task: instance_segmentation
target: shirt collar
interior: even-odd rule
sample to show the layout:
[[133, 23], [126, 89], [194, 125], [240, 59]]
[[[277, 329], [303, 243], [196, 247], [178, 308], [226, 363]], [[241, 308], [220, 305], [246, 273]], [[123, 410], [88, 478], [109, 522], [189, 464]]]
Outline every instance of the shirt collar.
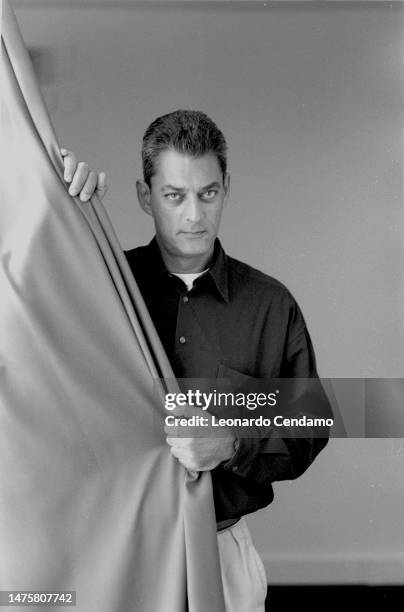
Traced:
[[[216, 238], [214, 245], [214, 252], [209, 269], [206, 275], [211, 277], [217, 290], [225, 302], [229, 302], [228, 281], [228, 265], [227, 256], [218, 238]], [[149, 264], [148, 267], [158, 274], [167, 274], [169, 273], [166, 267], [157, 242], [156, 237], [154, 237], [148, 245], [149, 256], [148, 259]]]
[[218, 291], [225, 302], [229, 302], [228, 281], [228, 265], [227, 256], [218, 238], [215, 239], [214, 251], [210, 267], [208, 273], [213, 280]]

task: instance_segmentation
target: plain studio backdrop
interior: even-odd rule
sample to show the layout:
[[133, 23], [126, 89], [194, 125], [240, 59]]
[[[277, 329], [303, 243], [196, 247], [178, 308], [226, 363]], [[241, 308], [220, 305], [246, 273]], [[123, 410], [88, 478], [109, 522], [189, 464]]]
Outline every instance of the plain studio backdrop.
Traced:
[[[198, 108], [213, 117], [228, 139], [231, 194], [220, 234], [226, 252], [284, 281], [301, 305], [315, 346], [321, 377], [373, 378], [404, 377], [403, 256], [403, 123], [404, 5], [398, 2], [181, 2], [69, 0], [15, 0], [13, 4], [61, 144], [75, 151], [95, 169], [107, 171], [109, 189], [105, 203], [124, 249], [148, 242], [153, 234], [151, 219], [141, 212], [136, 200], [135, 181], [141, 177], [140, 144], [144, 130], [155, 117], [178, 108]], [[298, 583], [401, 583], [404, 569], [404, 442], [391, 439], [333, 439], [304, 476], [295, 481], [276, 484], [273, 504], [251, 517], [249, 522], [272, 584]]]

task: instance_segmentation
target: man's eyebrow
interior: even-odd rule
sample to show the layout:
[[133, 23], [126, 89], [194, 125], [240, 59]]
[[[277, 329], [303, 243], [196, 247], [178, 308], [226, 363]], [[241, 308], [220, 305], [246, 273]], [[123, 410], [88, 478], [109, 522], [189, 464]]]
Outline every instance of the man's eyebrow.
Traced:
[[[187, 188], [175, 186], [171, 184], [167, 184], [162, 186], [161, 191], [169, 190], [179, 192], [185, 192]], [[219, 182], [215, 181], [203, 187], [199, 190], [199, 193], [205, 192], [211, 189], [216, 188], [220, 189], [221, 186]]]
[[219, 190], [221, 186], [219, 182], [215, 181], [202, 188], [201, 188], [200, 192], [204, 192], [209, 190], [213, 188], [219, 188]]
[[178, 187], [170, 184], [167, 184], [163, 186], [161, 190], [163, 191], [166, 190], [176, 191], [180, 192], [184, 192], [185, 190], [186, 189], [182, 187]]

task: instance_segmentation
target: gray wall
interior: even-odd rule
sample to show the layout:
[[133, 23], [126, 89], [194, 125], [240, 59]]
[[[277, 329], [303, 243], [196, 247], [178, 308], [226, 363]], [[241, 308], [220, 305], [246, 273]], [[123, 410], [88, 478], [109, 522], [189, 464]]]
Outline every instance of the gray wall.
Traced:
[[[402, 87], [404, 6], [400, 3], [356, 2], [202, 3], [105, 2], [55, 3], [14, 1], [27, 44], [46, 51], [38, 56], [43, 90], [61, 143], [97, 168], [107, 170], [110, 188], [105, 202], [124, 248], [147, 242], [152, 235], [150, 219], [141, 213], [136, 202], [134, 184], [141, 174], [139, 145], [144, 129], [156, 116], [177, 108], [198, 108], [212, 115], [229, 139], [232, 196], [223, 221], [222, 242], [229, 253], [283, 280], [301, 304], [315, 344], [320, 374], [326, 377], [401, 377], [404, 369], [403, 290]], [[276, 484], [276, 501], [249, 521], [272, 582], [401, 582], [404, 568], [404, 532], [402, 513], [404, 494], [404, 454], [401, 440], [332, 440], [309, 471], [297, 481]]]

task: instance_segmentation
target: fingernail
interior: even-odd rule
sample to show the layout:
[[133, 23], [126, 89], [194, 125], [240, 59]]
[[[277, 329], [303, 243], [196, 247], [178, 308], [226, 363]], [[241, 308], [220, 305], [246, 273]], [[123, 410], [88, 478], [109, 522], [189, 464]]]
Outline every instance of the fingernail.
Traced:
[[70, 182], [72, 180], [72, 176], [70, 174], [66, 174], [68, 175], [65, 175], [65, 181]]
[[70, 188], [69, 190], [69, 194], [74, 196], [77, 195], [77, 190], [73, 188]]

